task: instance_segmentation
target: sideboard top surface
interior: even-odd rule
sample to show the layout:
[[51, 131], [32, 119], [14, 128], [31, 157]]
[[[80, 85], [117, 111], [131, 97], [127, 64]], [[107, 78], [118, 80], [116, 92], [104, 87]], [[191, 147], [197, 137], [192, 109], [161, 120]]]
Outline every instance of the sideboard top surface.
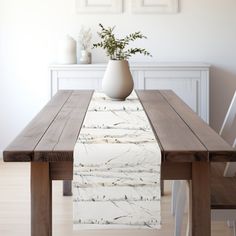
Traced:
[[[194, 69], [209, 70], [210, 66], [210, 64], [199, 62], [134, 62], [130, 62], [130, 65], [131, 69], [136, 70], [134, 69], [140, 70], [140, 69], [145, 70], [156, 69], [167, 68], [182, 69], [180, 68], [190, 69]], [[70, 69], [68, 70], [75, 69], [73, 70], [79, 69], [77, 70], [86, 69], [91, 69], [104, 70], [108, 64], [104, 63], [94, 63], [92, 64], [65, 64], [53, 64], [49, 66], [50, 71], [51, 70], [65, 70]]]

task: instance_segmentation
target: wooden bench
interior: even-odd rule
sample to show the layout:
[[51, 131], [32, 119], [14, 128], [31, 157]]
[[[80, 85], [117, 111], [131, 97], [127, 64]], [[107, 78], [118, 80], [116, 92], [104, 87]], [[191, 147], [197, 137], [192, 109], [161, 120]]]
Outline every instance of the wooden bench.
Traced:
[[[137, 91], [138, 96], [150, 121], [155, 135], [160, 146], [162, 154], [161, 175], [161, 179], [183, 179], [192, 181], [192, 234], [195, 236], [210, 236], [210, 211], [211, 207], [210, 192], [210, 163], [215, 161], [219, 162], [236, 161], [236, 152], [215, 132], [205, 123], [185, 104], [171, 91], [155, 91]], [[31, 236], [52, 236], [52, 180], [72, 180], [73, 176], [73, 150], [79, 134], [81, 126], [87, 110], [93, 91], [59, 91], [52, 99], [4, 151], [4, 161], [17, 162], [31, 162]]]

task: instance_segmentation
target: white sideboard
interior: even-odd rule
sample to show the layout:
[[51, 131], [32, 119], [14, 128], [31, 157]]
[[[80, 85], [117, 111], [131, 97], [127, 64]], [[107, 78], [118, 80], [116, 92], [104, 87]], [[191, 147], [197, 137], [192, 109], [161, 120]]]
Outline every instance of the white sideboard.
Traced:
[[[180, 97], [204, 120], [208, 123], [209, 121], [209, 71], [210, 65], [202, 63], [136, 63], [134, 64], [130, 64], [130, 68], [134, 79], [135, 89], [171, 89]], [[106, 68], [106, 64], [95, 64], [81, 65], [75, 64], [77, 65], [52, 65], [49, 67], [51, 83], [51, 97], [59, 90], [64, 89], [90, 89], [101, 90], [102, 77]]]

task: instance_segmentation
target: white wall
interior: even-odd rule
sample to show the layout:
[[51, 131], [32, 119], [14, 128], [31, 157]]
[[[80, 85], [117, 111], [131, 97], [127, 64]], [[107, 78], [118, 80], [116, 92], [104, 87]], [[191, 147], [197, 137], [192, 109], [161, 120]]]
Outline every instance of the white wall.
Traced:
[[[99, 22], [111, 26], [116, 25], [119, 32], [123, 34], [139, 30], [148, 36], [148, 40], [140, 42], [139, 45], [145, 47], [153, 54], [153, 58], [136, 57], [132, 60], [175, 61], [200, 61], [212, 64], [210, 88], [211, 125], [217, 130], [220, 126], [230, 100], [236, 86], [236, 0], [180, 0], [181, 13], [170, 15], [132, 15], [130, 11], [130, 0], [125, 0], [125, 10], [123, 14], [111, 15], [79, 15], [75, 13], [75, 0], [0, 0], [0, 108], [1, 112], [0, 119], [0, 150], [4, 148], [28, 122], [45, 104], [49, 98], [49, 83], [47, 71], [47, 65], [55, 60], [55, 45], [58, 38], [68, 33], [77, 38], [81, 24], [91, 27], [96, 33]], [[93, 62], [106, 61], [104, 54], [97, 50], [93, 52]]]

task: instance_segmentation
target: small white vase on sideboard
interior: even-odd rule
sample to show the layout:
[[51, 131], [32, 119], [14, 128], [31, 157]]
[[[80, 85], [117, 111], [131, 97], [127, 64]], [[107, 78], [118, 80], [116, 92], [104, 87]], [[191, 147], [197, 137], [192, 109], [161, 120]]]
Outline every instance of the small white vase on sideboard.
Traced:
[[60, 39], [59, 39], [57, 47], [57, 63], [60, 64], [75, 64], [77, 63], [76, 52], [76, 42], [73, 38], [68, 35], [64, 37]]
[[130, 95], [133, 90], [134, 85], [132, 76], [129, 68], [129, 64], [127, 60], [109, 60], [104, 76], [102, 82], [102, 88], [104, 93], [108, 96], [113, 99], [119, 100], [123, 100]]
[[86, 50], [81, 50], [81, 55], [79, 61], [80, 64], [91, 64], [91, 59], [92, 61], [91, 54], [91, 53]]

